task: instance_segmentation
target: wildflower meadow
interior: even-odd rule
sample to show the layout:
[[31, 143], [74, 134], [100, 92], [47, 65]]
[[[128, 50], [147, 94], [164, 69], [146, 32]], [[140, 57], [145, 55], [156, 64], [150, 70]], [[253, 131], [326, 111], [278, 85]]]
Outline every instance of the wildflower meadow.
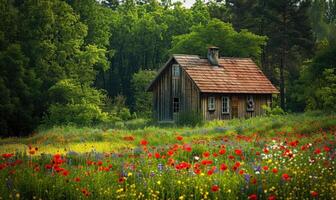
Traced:
[[[286, 117], [282, 118], [270, 125], [269, 119], [253, 119], [232, 125], [227, 122], [198, 128], [152, 128], [137, 130], [97, 130], [87, 133], [90, 129], [84, 130], [80, 135], [89, 139], [89, 135], [96, 139], [90, 143], [81, 137], [71, 146], [75, 133], [69, 133], [62, 138], [62, 132], [72, 132], [66, 128], [55, 129], [35, 135], [32, 140], [26, 138], [22, 143], [31, 143], [22, 146], [18, 145], [15, 151], [11, 146], [15, 140], [2, 140], [0, 164], [0, 199], [248, 199], [252, 200], [259, 199], [336, 199], [336, 178], [335, 148], [336, 126], [332, 125], [336, 117], [328, 117], [314, 121], [297, 118], [295, 123], [288, 123]], [[106, 141], [114, 139], [119, 145], [114, 144], [106, 145]], [[75, 149], [77, 144], [82, 144], [82, 149]], [[107, 149], [99, 149], [99, 144], [104, 145]], [[250, 128], [241, 126], [250, 123]], [[324, 123], [330, 123], [326, 128]], [[54, 144], [46, 143], [51, 140]]]

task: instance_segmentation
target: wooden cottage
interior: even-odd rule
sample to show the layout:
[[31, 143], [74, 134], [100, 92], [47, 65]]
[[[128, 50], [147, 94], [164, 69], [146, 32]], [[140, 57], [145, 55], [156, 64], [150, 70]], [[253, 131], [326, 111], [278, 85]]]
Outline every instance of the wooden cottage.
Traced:
[[262, 105], [270, 105], [272, 101], [272, 94], [279, 93], [278, 91], [250, 58], [219, 58], [219, 49], [211, 46], [208, 50], [208, 59], [203, 59], [196, 55], [173, 55], [159, 71], [155, 79], [152, 81], [147, 90], [153, 92], [153, 105], [154, 117], [159, 121], [173, 121], [177, 119], [180, 113], [194, 111], [202, 113], [203, 118], [207, 120], [241, 118], [251, 117], [263, 114]]

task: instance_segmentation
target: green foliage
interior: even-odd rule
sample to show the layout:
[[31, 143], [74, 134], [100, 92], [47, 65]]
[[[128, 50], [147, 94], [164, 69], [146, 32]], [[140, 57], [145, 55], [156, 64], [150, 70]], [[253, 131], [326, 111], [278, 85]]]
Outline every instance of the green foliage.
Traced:
[[176, 123], [180, 126], [189, 126], [194, 127], [198, 125], [202, 125], [204, 122], [202, 114], [198, 112], [192, 111], [188, 111], [190, 112], [180, 112], [178, 115], [178, 117]]
[[323, 81], [323, 86], [318, 90], [316, 92], [316, 96], [318, 96], [319, 97], [321, 101], [321, 105], [324, 110], [329, 110], [336, 111], [336, 72], [335, 68], [331, 68], [329, 69], [325, 69], [323, 73], [323, 78], [322, 83]]
[[169, 52], [176, 53], [180, 53], [202, 55], [206, 55], [207, 50], [207, 46], [211, 46], [213, 45], [218, 47], [222, 50], [220, 52], [221, 56], [251, 57], [257, 60], [261, 52], [262, 46], [266, 44], [266, 37], [256, 35], [246, 30], [242, 30], [241, 32], [236, 32], [233, 28], [231, 24], [222, 22], [217, 19], [213, 19], [206, 25], [201, 25], [193, 26], [190, 33], [174, 37], [173, 43], [173, 47]]
[[155, 71], [147, 70], [140, 70], [140, 71], [134, 74], [132, 78], [132, 89], [134, 96], [134, 109], [137, 114], [137, 116], [141, 117], [150, 118], [152, 115], [152, 94], [146, 91], [147, 88], [149, 84], [154, 78], [156, 76], [156, 72]]
[[267, 116], [271, 116], [284, 115], [285, 113], [283, 109], [281, 107], [277, 106], [273, 108], [265, 105], [264, 106], [263, 104], [262, 109], [265, 110], [266, 117]]

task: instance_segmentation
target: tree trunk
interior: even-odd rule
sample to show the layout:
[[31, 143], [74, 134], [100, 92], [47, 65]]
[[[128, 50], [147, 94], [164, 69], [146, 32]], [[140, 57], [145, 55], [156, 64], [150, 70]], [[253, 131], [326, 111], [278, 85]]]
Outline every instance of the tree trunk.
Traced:
[[280, 67], [280, 104], [282, 109], [285, 110], [285, 83], [284, 76], [285, 60], [286, 60], [285, 57], [286, 57], [284, 51], [281, 56]]

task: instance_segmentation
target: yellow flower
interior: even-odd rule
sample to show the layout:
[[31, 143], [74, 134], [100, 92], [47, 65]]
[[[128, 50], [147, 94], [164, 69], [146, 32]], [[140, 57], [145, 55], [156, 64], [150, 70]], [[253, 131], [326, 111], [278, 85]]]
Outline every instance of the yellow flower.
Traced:
[[157, 181], [157, 184], [160, 185], [162, 183], [159, 181]]
[[130, 172], [129, 171], [128, 176], [132, 176], [132, 173]]

